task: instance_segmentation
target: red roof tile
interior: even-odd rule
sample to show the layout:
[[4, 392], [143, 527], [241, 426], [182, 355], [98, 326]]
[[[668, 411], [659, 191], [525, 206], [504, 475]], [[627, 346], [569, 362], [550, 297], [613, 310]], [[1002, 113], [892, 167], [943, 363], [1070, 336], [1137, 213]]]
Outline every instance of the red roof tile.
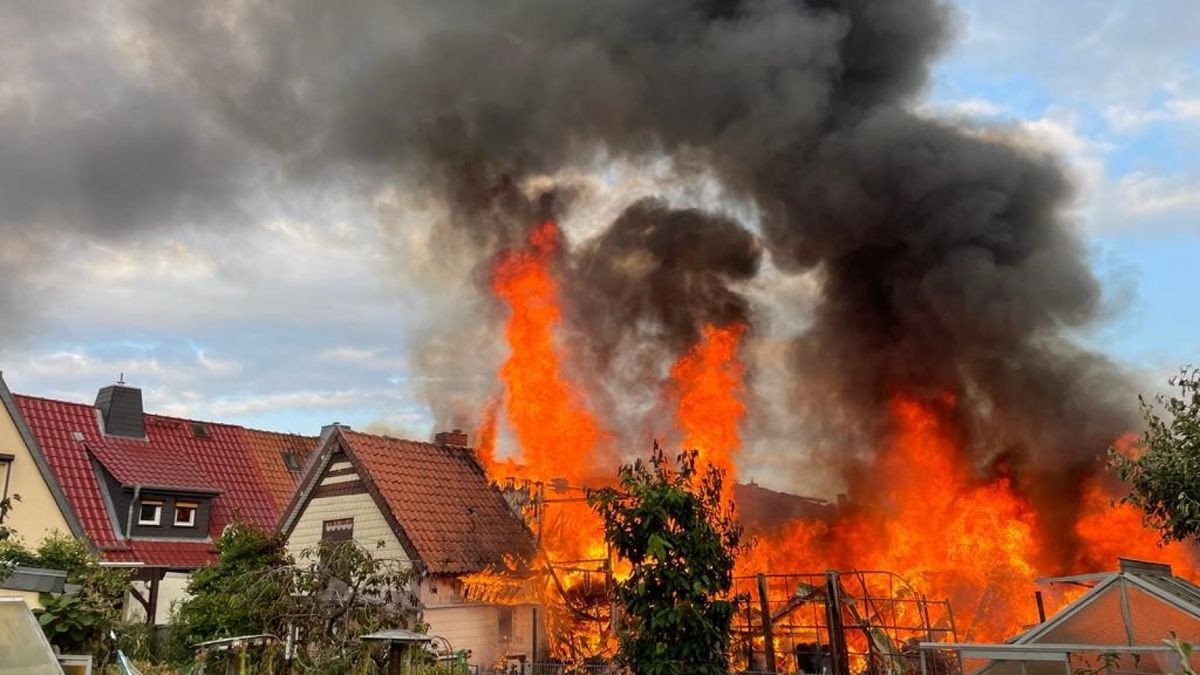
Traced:
[[307, 459], [315, 447], [318, 438], [290, 434], [286, 434], [247, 429], [242, 429], [243, 438], [263, 480], [263, 486], [274, 503], [277, 514], [281, 514], [288, 506], [302, 475], [300, 471], [289, 471], [283, 461], [284, 453], [294, 454], [299, 467], [303, 467]]
[[436, 574], [458, 574], [479, 571], [490, 565], [502, 564], [508, 555], [530, 555], [534, 548], [533, 538], [521, 519], [512, 511], [497, 488], [489, 483], [483, 470], [469, 449], [358, 433], [343, 428], [339, 430], [351, 452], [388, 506], [429, 571]]
[[102, 488], [89, 460], [92, 456], [120, 482], [131, 485], [201, 489], [219, 492], [213, 501], [208, 533], [213, 541], [234, 517], [267, 529], [273, 528], [282, 510], [268, 485], [276, 480], [264, 476], [264, 459], [256, 456], [246, 441], [246, 430], [237, 426], [204, 422], [205, 435], [194, 434], [192, 420], [145, 414], [146, 440], [109, 437], [102, 434], [93, 406], [14, 394], [14, 400], [62, 487], [70, 506], [80, 520], [89, 538], [107, 559], [117, 561], [138, 561], [150, 566], [197, 567], [215, 560], [213, 543], [122, 539], [116, 532], [105, 505]]

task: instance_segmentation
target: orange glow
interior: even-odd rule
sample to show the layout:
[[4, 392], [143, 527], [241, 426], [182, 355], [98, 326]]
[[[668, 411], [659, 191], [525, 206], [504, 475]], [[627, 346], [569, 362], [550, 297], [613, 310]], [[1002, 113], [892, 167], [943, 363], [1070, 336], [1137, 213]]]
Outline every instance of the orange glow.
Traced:
[[562, 318], [558, 285], [553, 273], [553, 262], [560, 245], [560, 233], [555, 223], [547, 220], [531, 232], [527, 246], [501, 254], [493, 268], [492, 291], [510, 310], [504, 333], [510, 351], [498, 374], [504, 386], [502, 405], [519, 447], [519, 456], [498, 463], [494, 448], [498, 408], [492, 403], [485, 410], [480, 435], [485, 451], [480, 455], [493, 479], [499, 482], [510, 477], [521, 478], [531, 504], [527, 509], [548, 569], [554, 572], [538, 588], [548, 615], [552, 654], [569, 659], [604, 650], [607, 640], [601, 635], [603, 622], [580, 623], [579, 614], [571, 608], [593, 601], [598, 588], [603, 599], [608, 555], [601, 521], [584, 500], [583, 487], [591, 485], [599, 474], [612, 481], [597, 465], [605, 435], [576, 386], [565, 374], [561, 365], [564, 356], [555, 336]]
[[740, 574], [766, 570], [875, 569], [893, 571], [908, 579], [916, 589], [932, 599], [948, 598], [952, 602], [960, 639], [984, 640], [1001, 639], [1015, 633], [1022, 625], [1036, 619], [1031, 593], [1039, 549], [1034, 536], [1034, 514], [1029, 505], [1015, 494], [1006, 478], [980, 482], [973, 479], [943, 416], [953, 402], [925, 403], [899, 395], [890, 405], [895, 431], [876, 468], [881, 487], [834, 524], [794, 522], [775, 534], [760, 539], [758, 546], [740, 561]]
[[[1114, 505], [1098, 480], [1086, 483], [1073, 533], [1038, 532], [1037, 513], [1007, 475], [984, 475], [967, 454], [956, 424], [959, 402], [949, 395], [929, 401], [901, 392], [889, 401], [891, 432], [869, 466], [856, 476], [856, 499], [828, 522], [794, 520], [770, 533], [753, 533], [758, 543], [738, 560], [737, 574], [821, 572], [828, 569], [886, 570], [906, 578], [917, 592], [932, 600], [950, 600], [959, 641], [1002, 641], [1037, 620], [1033, 581], [1037, 576], [1115, 570], [1117, 556], [1170, 562], [1180, 576], [1193, 577], [1195, 557], [1191, 545], [1157, 546], [1157, 535], [1143, 526], [1139, 511], [1127, 505]], [[616, 468], [603, 427], [590, 410], [579, 386], [569, 378], [569, 356], [557, 340], [563, 317], [554, 265], [562, 234], [551, 220], [532, 230], [527, 245], [498, 256], [492, 271], [492, 291], [509, 311], [504, 333], [510, 352], [499, 372], [504, 394], [486, 406], [476, 436], [479, 459], [498, 484], [513, 476], [527, 493], [521, 507], [538, 537], [548, 571], [537, 592], [548, 612], [553, 655], [570, 659], [612, 649], [607, 620], [613, 574], [600, 520], [583, 502], [584, 490], [615, 480]], [[671, 367], [664, 391], [674, 408], [674, 430], [681, 448], [697, 450], [702, 464], [724, 469], [726, 494], [731, 494], [741, 440], [739, 428], [747, 413], [744, 367], [738, 355], [747, 325], [703, 326], [699, 340]], [[494, 439], [503, 413], [519, 445], [512, 459], [497, 460]], [[475, 580], [480, 593], [496, 599], [511, 591], [508, 583], [482, 574]], [[1042, 550], [1043, 542], [1079, 543], [1074, 553]], [[1069, 589], [1048, 599], [1050, 613], [1077, 591]], [[1121, 452], [1137, 453], [1136, 438], [1130, 436], [1117, 441]], [[921, 616], [896, 618], [917, 625]], [[1063, 504], [1073, 503], [1075, 494], [1063, 494]], [[1057, 568], [1066, 557], [1073, 569]]]
[[1178, 542], [1160, 546], [1158, 533], [1146, 527], [1142, 521], [1142, 512], [1132, 505], [1114, 502], [1097, 481], [1093, 479], [1085, 483], [1080, 515], [1075, 524], [1075, 532], [1081, 543], [1075, 567], [1082, 572], [1105, 571], [1114, 569], [1117, 557], [1123, 557], [1171, 564], [1176, 575], [1194, 579], [1196, 561], [1195, 548]]
[[735, 476], [734, 458], [740, 446], [738, 427], [747, 410], [742, 400], [744, 368], [737, 355], [738, 345], [747, 326], [739, 323], [723, 327], [705, 326], [700, 341], [674, 364], [670, 372], [671, 389], [676, 401], [676, 424], [682, 435], [681, 447], [698, 451], [701, 471], [705, 465], [714, 465], [725, 472], [725, 492], [730, 493]]
[[562, 319], [557, 284], [552, 274], [551, 263], [559, 244], [559, 232], [554, 221], [546, 221], [531, 232], [528, 247], [504, 254], [496, 264], [493, 276], [493, 291], [511, 310], [504, 332], [511, 352], [499, 371], [505, 390], [505, 410], [520, 447], [520, 462], [526, 466], [534, 477], [544, 480], [559, 478], [575, 483], [593, 474], [597, 445], [602, 435], [599, 424], [589, 412], [575, 386], [563, 375], [555, 333]]

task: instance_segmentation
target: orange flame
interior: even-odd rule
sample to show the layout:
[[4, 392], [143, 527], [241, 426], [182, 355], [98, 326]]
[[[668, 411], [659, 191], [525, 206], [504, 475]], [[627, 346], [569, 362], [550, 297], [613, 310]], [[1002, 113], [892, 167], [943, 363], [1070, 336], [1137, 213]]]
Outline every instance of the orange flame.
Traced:
[[1118, 557], [1124, 557], [1171, 564], [1175, 573], [1192, 579], [1197, 560], [1195, 547], [1177, 542], [1161, 546], [1158, 534], [1144, 525], [1141, 510], [1129, 504], [1115, 502], [1098, 481], [1093, 479], [1085, 483], [1081, 512], [1075, 524], [1075, 532], [1082, 544], [1077, 557], [1076, 567], [1083, 572], [1112, 570]]
[[[964, 452], [953, 421], [957, 402], [948, 396], [931, 402], [900, 393], [889, 404], [893, 432], [867, 477], [872, 485], [832, 522], [793, 521], [774, 532], [759, 537], [757, 546], [739, 559], [738, 574], [766, 572], [818, 572], [828, 569], [871, 569], [892, 571], [908, 579], [921, 595], [951, 601], [959, 640], [1001, 640], [1036, 620], [1033, 582], [1039, 571], [1039, 563], [1049, 559], [1037, 535], [1037, 513], [1006, 476], [983, 477]], [[595, 580], [610, 578], [601, 522], [580, 499], [580, 487], [611, 480], [616, 464], [602, 451], [606, 435], [563, 366], [565, 356], [555, 337], [563, 318], [553, 264], [561, 243], [558, 227], [549, 220], [532, 231], [527, 246], [499, 256], [493, 271], [492, 290], [510, 311], [504, 333], [511, 351], [500, 371], [504, 396], [486, 407], [477, 437], [480, 457], [494, 480], [513, 476], [528, 479], [542, 490], [533, 508], [542, 548], [557, 567], [562, 594], [542, 598], [561, 631], [555, 651], [564, 643], [598, 650], [612, 640], [581, 633], [578, 614], [565, 607], [574, 596], [595, 597]], [[699, 451], [701, 462], [726, 471], [725, 488], [731, 491], [740, 444], [739, 427], [746, 414], [744, 370], [737, 354], [746, 325], [704, 326], [700, 340], [671, 367], [667, 386], [682, 447]], [[1187, 577], [1195, 566], [1194, 548], [1181, 545], [1158, 548], [1156, 535], [1143, 526], [1139, 511], [1127, 505], [1112, 505], [1099, 481], [1088, 482], [1074, 534], [1081, 544], [1072, 572], [1113, 570], [1117, 556], [1165, 560]], [[516, 437], [520, 455], [504, 462], [496, 460], [494, 443], [500, 405]]]
[[526, 479], [534, 530], [553, 576], [545, 580], [540, 590], [548, 615], [553, 654], [567, 658], [601, 650], [605, 643], [594, 621], [587, 630], [580, 629], [578, 616], [569, 609], [567, 595], [589, 597], [594, 577], [606, 578], [608, 554], [601, 521], [583, 499], [583, 489], [599, 472], [600, 447], [605, 435], [573, 382], [563, 373], [561, 350], [555, 339], [562, 317], [558, 285], [552, 270], [561, 235], [555, 223], [547, 220], [530, 233], [528, 246], [505, 253], [497, 260], [492, 277], [493, 292], [511, 311], [504, 332], [510, 351], [498, 374], [504, 386], [503, 407], [519, 446], [519, 456], [501, 463], [495, 460], [496, 404], [486, 407], [479, 434], [486, 451], [480, 455], [494, 481], [514, 477]]
[[740, 447], [738, 427], [747, 410], [742, 400], [744, 367], [736, 355], [740, 340], [746, 329], [744, 324], [737, 323], [723, 327], [705, 326], [700, 341], [674, 364], [670, 372], [671, 387], [677, 401], [676, 424], [683, 437], [681, 447], [698, 451], [701, 468], [706, 464], [715, 466], [725, 472], [725, 491], [730, 492], [735, 474], [734, 458]]
[[500, 377], [505, 387], [505, 409], [520, 447], [522, 462], [527, 465], [534, 476], [541, 479], [562, 478], [575, 483], [594, 474], [593, 460], [602, 434], [599, 424], [588, 411], [575, 387], [563, 374], [554, 334], [562, 319], [557, 284], [551, 272], [551, 260], [559, 246], [559, 232], [554, 221], [546, 221], [531, 232], [527, 248], [509, 252], [500, 258], [494, 270], [493, 289], [497, 297], [506, 303], [511, 313], [504, 332], [511, 350], [500, 370]]
[[1026, 502], [1014, 494], [1006, 477], [982, 482], [973, 479], [939, 407], [899, 395], [890, 405], [896, 431], [877, 468], [882, 484], [866, 502], [831, 525], [795, 522], [774, 535], [762, 538], [758, 546], [739, 562], [743, 573], [771, 570], [875, 569], [893, 571], [905, 577], [930, 598], [949, 598], [957, 618], [960, 639], [999, 639], [1013, 634], [1022, 624], [1035, 619], [1031, 592], [1039, 549], [1034, 533], [1034, 513]]

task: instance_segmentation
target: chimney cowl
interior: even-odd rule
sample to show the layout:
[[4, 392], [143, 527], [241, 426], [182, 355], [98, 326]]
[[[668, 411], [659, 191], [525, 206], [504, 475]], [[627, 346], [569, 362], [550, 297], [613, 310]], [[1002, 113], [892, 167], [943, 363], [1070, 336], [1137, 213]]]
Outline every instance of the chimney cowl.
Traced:
[[94, 406], [99, 411], [103, 432], [109, 436], [142, 439], [146, 438], [142, 392], [137, 388], [118, 383], [101, 388], [98, 392]]
[[434, 443], [441, 445], [446, 445], [464, 447], [468, 447], [469, 443], [468, 435], [460, 429], [455, 428], [451, 431], [445, 431], [436, 433], [434, 437]]

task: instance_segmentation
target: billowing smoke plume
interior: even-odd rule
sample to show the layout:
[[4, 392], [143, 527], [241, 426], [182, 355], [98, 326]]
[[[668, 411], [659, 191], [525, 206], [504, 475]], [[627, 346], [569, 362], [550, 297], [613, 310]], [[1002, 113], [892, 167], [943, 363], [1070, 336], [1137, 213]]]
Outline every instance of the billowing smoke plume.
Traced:
[[[738, 288], [757, 277], [761, 256], [783, 274], [814, 274], [820, 289], [816, 310], [788, 356], [795, 384], [786, 409], [800, 427], [819, 432], [826, 459], [847, 468], [869, 458], [887, 424], [884, 402], [896, 391], [961, 400], [959, 424], [976, 459], [1034, 468], [1022, 485], [1042, 506], [1070, 504], [1069, 487], [1050, 497], [1053, 480], [1078, 475], [1129, 421], [1118, 377], [1110, 363], [1073, 345], [1069, 334], [1096, 317], [1100, 292], [1064, 209], [1072, 192], [1059, 164], [1008, 131], [957, 126], [912, 111], [931, 62], [949, 37], [952, 13], [938, 0], [612, 0], [591, 2], [430, 0], [406, 3], [228, 2], [204, 4], [137, 2], [125, 7], [140, 28], [125, 47], [156, 81], [194, 99], [204, 122], [177, 127], [198, 112], [165, 110], [152, 95], [131, 112], [101, 111], [119, 133], [48, 138], [59, 126], [45, 126], [47, 139], [88, 156], [22, 170], [57, 171], [81, 165], [80, 191], [60, 203], [101, 214], [96, 223], [141, 221], [202, 199], [221, 202], [238, 172], [238, 151], [196, 138], [206, 124], [272, 158], [271, 167], [292, 181], [353, 180], [368, 185], [401, 184], [429, 198], [443, 212], [432, 242], [446, 269], [466, 270], [482, 283], [495, 252], [519, 242], [541, 216], [570, 214], [571, 194], [553, 188], [554, 176], [614, 162], [668, 159], [684, 171], [699, 167], [716, 177], [731, 198], [754, 205], [754, 223], [659, 201], [635, 203], [592, 241], [576, 242], [565, 260], [571, 331], [599, 379], [613, 375], [609, 364], [641, 337], [662, 354], [679, 354], [705, 322], [754, 317]], [[462, 330], [462, 317], [455, 317], [419, 359], [429, 365], [471, 357], [484, 330]], [[125, 148], [122, 126], [152, 129], [163, 142]], [[106, 159], [133, 157], [133, 178], [116, 180], [104, 168]], [[6, 160], [2, 195], [30, 198]], [[26, 220], [52, 213], [42, 198], [24, 211]], [[447, 417], [462, 416], [464, 404], [434, 401]], [[4, 133], [8, 143], [35, 144], [41, 140]], [[180, 159], [164, 172], [155, 151]], [[112, 205], [83, 201], [122, 196]]]

